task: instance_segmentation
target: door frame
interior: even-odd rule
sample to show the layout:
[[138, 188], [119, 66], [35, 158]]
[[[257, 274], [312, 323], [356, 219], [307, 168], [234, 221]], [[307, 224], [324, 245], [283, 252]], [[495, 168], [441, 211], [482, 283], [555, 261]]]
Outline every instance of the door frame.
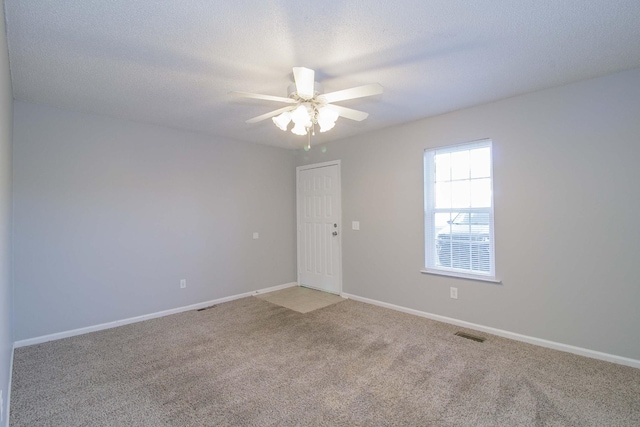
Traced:
[[298, 286], [301, 286], [300, 279], [300, 233], [301, 229], [300, 220], [300, 206], [298, 202], [299, 179], [299, 175], [301, 171], [320, 168], [330, 166], [337, 166], [337, 186], [340, 192], [339, 202], [340, 203], [338, 219], [339, 218], [338, 249], [338, 260], [339, 266], [337, 274], [339, 295], [343, 295], [342, 270], [342, 234], [344, 229], [342, 215], [342, 197], [341, 174], [341, 159], [306, 165], [296, 167], [296, 196], [295, 200], [296, 206], [296, 274]]

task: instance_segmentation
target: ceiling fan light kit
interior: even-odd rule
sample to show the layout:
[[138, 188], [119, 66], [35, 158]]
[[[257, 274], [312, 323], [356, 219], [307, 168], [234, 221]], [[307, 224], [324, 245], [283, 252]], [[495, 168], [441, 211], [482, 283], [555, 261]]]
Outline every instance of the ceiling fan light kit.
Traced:
[[288, 126], [292, 119], [291, 116], [291, 112], [287, 111], [284, 112], [278, 116], [272, 118], [273, 122], [275, 123], [277, 127], [284, 131], [286, 131]]
[[320, 132], [325, 132], [333, 128], [339, 116], [339, 114], [329, 106], [324, 106], [318, 109], [317, 122], [320, 127]]
[[[323, 94], [322, 86], [314, 80], [315, 76], [315, 71], [304, 67], [293, 67], [293, 74], [295, 83], [290, 86], [288, 92], [288, 98], [243, 92], [235, 92], [235, 94], [244, 97], [285, 103], [290, 105], [253, 118], [246, 121], [248, 123], [255, 123], [270, 118], [279, 129], [287, 131], [290, 123], [293, 122], [292, 133], [301, 136], [315, 134], [315, 125], [319, 126], [321, 132], [331, 131], [339, 117], [357, 121], [361, 121], [367, 118], [368, 113], [332, 104], [336, 102], [381, 94], [383, 90], [382, 86], [376, 83], [333, 92], [327, 94]], [[305, 148], [309, 148], [309, 142]]]

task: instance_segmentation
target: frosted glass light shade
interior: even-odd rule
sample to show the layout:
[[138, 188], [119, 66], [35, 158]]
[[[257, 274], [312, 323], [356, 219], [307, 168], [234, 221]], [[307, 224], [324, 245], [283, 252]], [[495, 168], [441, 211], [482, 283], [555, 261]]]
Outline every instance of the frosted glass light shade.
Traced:
[[278, 116], [272, 118], [273, 121], [275, 125], [279, 128], [284, 131], [286, 131], [288, 126], [291, 121], [291, 113], [289, 112], [284, 112]]
[[330, 130], [335, 126], [335, 122], [318, 122], [320, 127], [320, 132], [325, 132]]
[[286, 130], [289, 123], [293, 120], [294, 126], [292, 130], [294, 134], [302, 136], [307, 134], [310, 128], [316, 123], [320, 126], [320, 132], [325, 132], [333, 128], [337, 119], [339, 118], [339, 113], [329, 106], [322, 106], [318, 109], [315, 103], [303, 102], [298, 105], [293, 111], [285, 112], [272, 119], [275, 124], [282, 130]]
[[291, 114], [291, 118], [296, 125], [301, 125], [304, 127], [311, 127], [311, 117], [309, 113], [309, 109], [308, 104], [304, 103], [298, 106]]
[[325, 132], [331, 129], [335, 126], [335, 123], [339, 116], [339, 114], [335, 111], [330, 108], [326, 107], [321, 107], [318, 111], [317, 121], [320, 127], [320, 132]]
[[302, 136], [307, 134], [307, 129], [304, 125], [296, 123], [292, 129], [292, 133]]

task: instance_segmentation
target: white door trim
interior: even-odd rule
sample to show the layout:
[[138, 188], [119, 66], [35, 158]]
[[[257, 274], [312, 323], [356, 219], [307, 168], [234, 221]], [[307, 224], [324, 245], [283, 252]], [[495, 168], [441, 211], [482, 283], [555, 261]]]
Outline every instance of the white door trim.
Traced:
[[[296, 169], [296, 176], [298, 176], [298, 172], [300, 171], [318, 168], [335, 165], [338, 166], [338, 170], [340, 173], [340, 169], [341, 161], [339, 160], [333, 160], [335, 161], [331, 161], [319, 163], [300, 166], [299, 165]], [[340, 180], [340, 175], [338, 177]]]
[[339, 295], [341, 295], [343, 291], [342, 276], [342, 233], [344, 229], [342, 218], [342, 198], [341, 175], [341, 160], [334, 160], [330, 161], [306, 165], [296, 167], [296, 238], [297, 244], [296, 269], [298, 286], [300, 286], [300, 249], [301, 245], [300, 238], [300, 209], [298, 201], [298, 197], [299, 173], [302, 171], [330, 166], [337, 166], [337, 184], [340, 189], [340, 228], [338, 236], [339, 268], [337, 274]]

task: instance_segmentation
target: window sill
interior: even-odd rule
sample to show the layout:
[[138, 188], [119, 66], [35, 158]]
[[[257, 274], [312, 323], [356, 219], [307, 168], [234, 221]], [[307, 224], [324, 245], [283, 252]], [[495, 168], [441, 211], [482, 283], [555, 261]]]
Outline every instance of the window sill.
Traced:
[[430, 269], [423, 269], [419, 271], [424, 274], [428, 274], [444, 276], [479, 281], [488, 282], [498, 284], [502, 284], [501, 280], [494, 277], [487, 276], [483, 276], [467, 274], [449, 271]]

